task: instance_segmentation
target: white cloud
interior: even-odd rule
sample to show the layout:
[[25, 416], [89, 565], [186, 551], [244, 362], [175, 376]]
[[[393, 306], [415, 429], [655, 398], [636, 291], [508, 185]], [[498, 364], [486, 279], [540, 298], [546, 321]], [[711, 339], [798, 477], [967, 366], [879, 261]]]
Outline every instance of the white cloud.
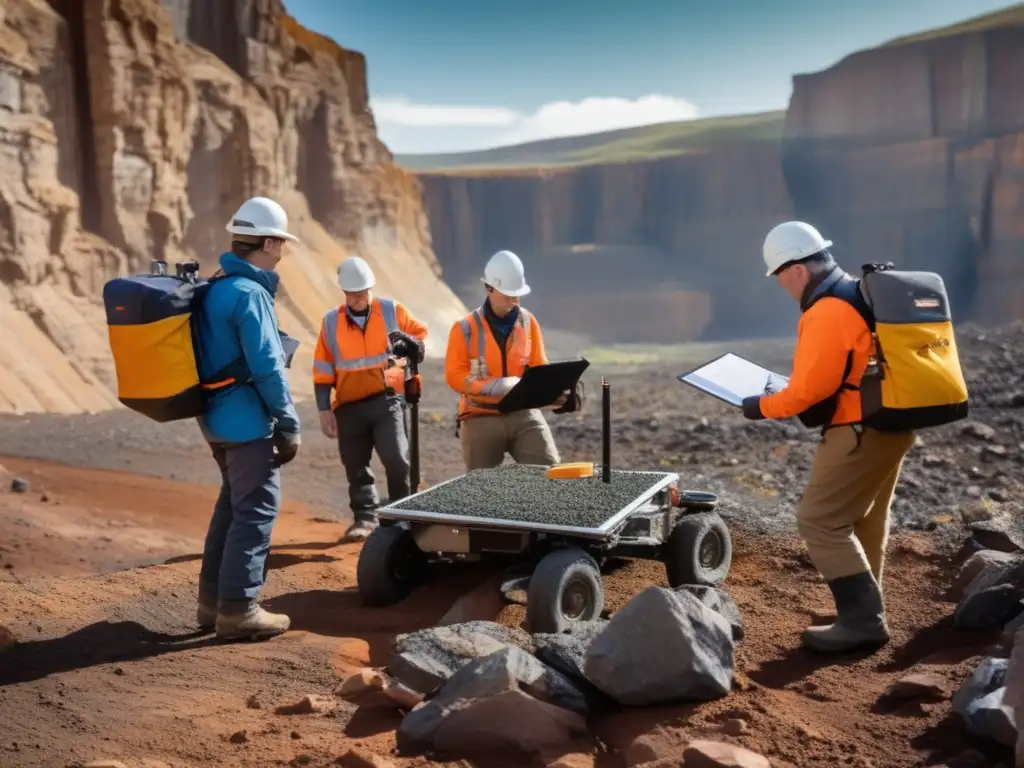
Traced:
[[651, 94], [635, 100], [612, 98], [590, 97], [577, 102], [561, 101], [544, 104], [532, 115], [522, 118], [507, 132], [501, 137], [502, 143], [518, 143], [551, 138], [601, 132], [663, 122], [693, 119], [698, 113], [696, 107], [685, 100], [658, 94]]
[[490, 129], [483, 132], [476, 131], [471, 141], [474, 147], [464, 146], [459, 149], [500, 146], [553, 138], [595, 133], [656, 123], [695, 119], [699, 114], [697, 108], [686, 100], [659, 94], [650, 94], [634, 100], [614, 97], [590, 97], [576, 102], [561, 101], [544, 104], [533, 113], [526, 115], [503, 107], [415, 104], [403, 98], [385, 98], [373, 100], [371, 105], [377, 121], [383, 132], [393, 129], [424, 129], [437, 128]]
[[388, 98], [372, 101], [372, 109], [378, 123], [390, 123], [410, 127], [436, 127], [469, 126], [502, 127], [515, 124], [520, 118], [514, 111], [499, 107], [461, 106], [449, 105], [415, 104], [403, 98]]

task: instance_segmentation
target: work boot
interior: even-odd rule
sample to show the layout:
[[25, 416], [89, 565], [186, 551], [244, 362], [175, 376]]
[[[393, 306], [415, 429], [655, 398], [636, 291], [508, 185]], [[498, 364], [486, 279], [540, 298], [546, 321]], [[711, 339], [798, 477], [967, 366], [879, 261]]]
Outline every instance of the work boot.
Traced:
[[342, 541], [347, 542], [361, 541], [366, 539], [378, 526], [378, 522], [375, 517], [361, 515], [357, 515], [353, 523], [348, 529], [344, 535]]
[[290, 628], [290, 619], [287, 615], [270, 613], [259, 606], [255, 600], [229, 601], [221, 600], [216, 621], [216, 633], [219, 638], [226, 640], [261, 640], [281, 634]]
[[216, 622], [218, 612], [215, 604], [212, 605], [200, 598], [197, 608], [197, 615], [196, 619], [199, 629], [206, 631], [214, 629]]
[[811, 650], [829, 653], [838, 653], [864, 649], [876, 650], [887, 643], [890, 637], [884, 614], [884, 606], [880, 589], [870, 571], [829, 581], [828, 585], [833, 595], [838, 617], [833, 625], [810, 627], [801, 635], [804, 646]]

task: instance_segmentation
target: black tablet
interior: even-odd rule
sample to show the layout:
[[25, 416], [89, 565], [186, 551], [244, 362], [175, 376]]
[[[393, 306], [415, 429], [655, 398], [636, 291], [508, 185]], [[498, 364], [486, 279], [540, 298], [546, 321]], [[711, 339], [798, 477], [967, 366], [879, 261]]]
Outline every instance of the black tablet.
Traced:
[[498, 403], [499, 412], [504, 413], [550, 406], [566, 391], [570, 391], [574, 389], [584, 371], [589, 367], [589, 361], [581, 357], [573, 360], [554, 362], [534, 367], [527, 368], [521, 379]]

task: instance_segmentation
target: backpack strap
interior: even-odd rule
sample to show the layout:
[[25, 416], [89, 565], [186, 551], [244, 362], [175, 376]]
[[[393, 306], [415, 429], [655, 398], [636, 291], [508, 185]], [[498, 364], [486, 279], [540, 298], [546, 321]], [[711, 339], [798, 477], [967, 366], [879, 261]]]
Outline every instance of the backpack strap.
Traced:
[[[244, 385], [251, 384], [251, 373], [243, 355], [224, 366], [207, 379], [202, 380], [200, 384], [204, 390], [211, 393], [236, 388]], [[225, 273], [223, 269], [218, 269], [213, 275], [195, 287], [195, 300], [200, 311], [209, 291], [215, 283], [231, 278], [252, 279], [245, 275]], [[202, 348], [196, 343], [195, 347], [197, 351]], [[279, 336], [285, 336], [279, 330]]]
[[[861, 291], [861, 280], [845, 275], [829, 289], [828, 295], [841, 300], [853, 307], [865, 322], [872, 335], [875, 329], [875, 322], [873, 314]], [[847, 360], [840, 389], [853, 390], [858, 390], [859, 386], [853, 386], [846, 381], [852, 369], [852, 350], [847, 354]]]
[[[853, 277], [837, 266], [812, 292], [801, 305], [801, 311], [805, 312], [818, 301], [826, 297], [832, 297], [844, 301], [855, 309], [867, 325], [870, 333], [874, 335], [875, 323], [873, 314], [861, 290], [861, 279]], [[841, 391], [858, 391], [860, 387], [852, 384], [847, 380], [852, 370], [853, 353], [850, 349], [847, 354], [840, 386], [826, 401], [829, 405], [829, 409], [833, 412], [838, 403], [838, 396]], [[822, 426], [822, 435], [829, 428], [827, 423]]]
[[844, 301], [854, 308], [866, 323], [870, 332], [875, 333], [875, 320], [870, 307], [865, 298], [861, 289], [861, 279], [846, 277], [835, 284], [829, 294]]

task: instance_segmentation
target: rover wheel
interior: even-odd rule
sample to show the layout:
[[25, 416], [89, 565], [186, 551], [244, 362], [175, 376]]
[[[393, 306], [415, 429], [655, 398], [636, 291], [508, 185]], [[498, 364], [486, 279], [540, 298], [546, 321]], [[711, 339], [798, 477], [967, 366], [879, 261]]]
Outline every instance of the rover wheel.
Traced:
[[364, 541], [357, 564], [357, 582], [359, 595], [363, 604], [369, 606], [385, 606], [400, 602], [427, 577], [427, 559], [418, 547], [411, 532], [398, 525], [377, 527]]
[[531, 575], [527, 591], [527, 607], [526, 626], [531, 633], [559, 633], [569, 629], [574, 622], [595, 620], [599, 617], [604, 607], [604, 594], [602, 578], [596, 561], [582, 549], [571, 547], [550, 552], [539, 562]]
[[731, 537], [727, 525], [717, 513], [706, 512], [681, 516], [663, 548], [668, 582], [673, 588], [688, 584], [718, 587], [725, 580], [731, 567], [732, 551]]

